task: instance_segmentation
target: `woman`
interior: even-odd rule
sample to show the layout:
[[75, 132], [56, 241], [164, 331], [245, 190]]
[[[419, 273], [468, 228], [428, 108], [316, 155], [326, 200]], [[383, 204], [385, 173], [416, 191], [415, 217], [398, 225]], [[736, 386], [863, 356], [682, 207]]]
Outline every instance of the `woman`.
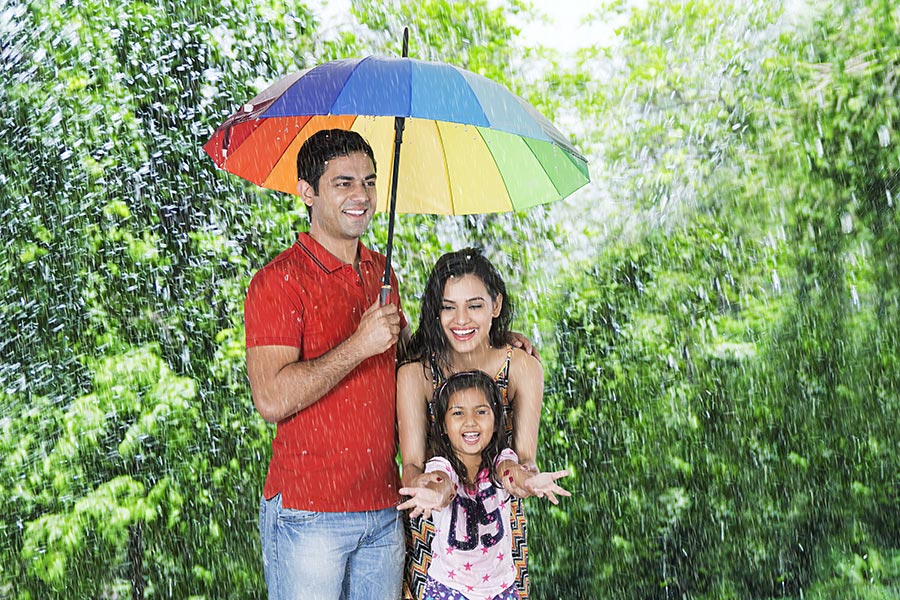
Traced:
[[[410, 341], [406, 360], [399, 370], [397, 400], [403, 486], [407, 488], [423, 487], [437, 476], [423, 471], [428, 458], [426, 436], [434, 417], [433, 392], [450, 374], [479, 369], [494, 378], [501, 390], [507, 415], [507, 441], [518, 457], [519, 463], [504, 461], [498, 465], [506, 490], [516, 498], [533, 493], [525, 485], [525, 480], [536, 472], [536, 452], [543, 388], [543, 372], [539, 361], [524, 351], [507, 344], [512, 308], [502, 277], [478, 249], [469, 248], [443, 255], [437, 262], [428, 280], [422, 302], [418, 329]], [[429, 549], [435, 528], [427, 519], [412, 520], [407, 553], [407, 580], [404, 587], [407, 597], [420, 598], [430, 558]], [[528, 599], [529, 585], [526, 560], [525, 519], [523, 503], [517, 499], [513, 501], [511, 521], [517, 588], [522, 599]]]

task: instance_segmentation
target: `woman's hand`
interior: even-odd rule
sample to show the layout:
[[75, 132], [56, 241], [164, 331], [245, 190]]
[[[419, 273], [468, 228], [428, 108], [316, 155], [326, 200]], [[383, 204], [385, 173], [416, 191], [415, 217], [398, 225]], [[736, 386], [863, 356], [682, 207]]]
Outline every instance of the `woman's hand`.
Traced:
[[569, 475], [569, 470], [563, 470], [554, 472], [545, 472], [539, 473], [527, 479], [524, 483], [527, 488], [531, 491], [531, 495], [548, 499], [552, 504], [559, 504], [555, 494], [562, 496], [571, 496], [570, 493], [556, 484], [556, 480]]
[[517, 497], [527, 497], [534, 494], [526, 485], [527, 480], [538, 473], [537, 469], [532, 465], [521, 465], [512, 460], [503, 460], [497, 464], [497, 472], [505, 490], [511, 495]]

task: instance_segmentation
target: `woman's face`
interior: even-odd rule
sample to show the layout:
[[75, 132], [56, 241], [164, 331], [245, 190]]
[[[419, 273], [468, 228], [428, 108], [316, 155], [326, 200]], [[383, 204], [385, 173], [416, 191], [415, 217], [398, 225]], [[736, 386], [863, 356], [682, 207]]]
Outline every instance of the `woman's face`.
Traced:
[[451, 277], [446, 281], [440, 312], [441, 326], [452, 349], [459, 353], [466, 353], [485, 348], [490, 347], [490, 331], [493, 318], [499, 315], [503, 299], [501, 294], [494, 301], [482, 280], [474, 275], [468, 274], [461, 277]]

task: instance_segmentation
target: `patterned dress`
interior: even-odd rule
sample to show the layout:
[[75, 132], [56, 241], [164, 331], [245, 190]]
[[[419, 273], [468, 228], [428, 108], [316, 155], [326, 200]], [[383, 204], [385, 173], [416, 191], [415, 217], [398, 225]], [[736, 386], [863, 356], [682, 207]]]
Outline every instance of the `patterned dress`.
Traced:
[[[407, 519], [407, 542], [406, 565], [404, 580], [403, 600], [419, 600], [423, 598], [424, 589], [428, 568], [431, 562], [431, 546], [434, 535], [434, 524], [432, 519], [419, 518], [412, 520]], [[527, 567], [526, 517], [522, 499], [514, 498], [512, 502], [510, 523], [512, 535], [512, 554], [517, 573], [516, 584], [521, 600], [528, 600], [530, 584]], [[504, 362], [494, 379], [500, 389], [506, 421], [507, 444], [512, 445], [512, 405], [508, 397], [509, 367], [512, 354], [512, 347], [507, 345], [507, 354]], [[445, 379], [432, 356], [431, 367], [433, 390], [437, 388]], [[435, 419], [433, 399], [427, 403], [427, 413], [430, 423]]]

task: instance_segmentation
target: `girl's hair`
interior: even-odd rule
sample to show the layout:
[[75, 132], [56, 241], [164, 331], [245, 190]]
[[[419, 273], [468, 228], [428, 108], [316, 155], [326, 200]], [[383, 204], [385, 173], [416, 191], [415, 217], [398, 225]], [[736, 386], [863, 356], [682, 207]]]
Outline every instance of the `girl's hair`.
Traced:
[[450, 278], [471, 275], [478, 277], [484, 284], [492, 300], [496, 302], [499, 296], [503, 297], [501, 309], [499, 315], [493, 319], [489, 336], [492, 347], [501, 347], [508, 342], [510, 322], [512, 318], [513, 302], [507, 293], [505, 284], [499, 273], [479, 248], [466, 248], [461, 250], [445, 254], [438, 259], [427, 281], [422, 298], [418, 327], [409, 344], [409, 348], [404, 362], [427, 362], [433, 354], [437, 367], [443, 372], [450, 372], [449, 357], [449, 343], [441, 326], [440, 317], [446, 283]]
[[482, 371], [467, 371], [451, 375], [436, 390], [434, 400], [435, 419], [432, 424], [429, 439], [429, 456], [442, 456], [447, 459], [463, 483], [470, 488], [476, 483], [468, 480], [468, 471], [452, 447], [446, 430], [445, 417], [453, 394], [468, 389], [476, 389], [482, 392], [493, 412], [494, 420], [493, 434], [490, 441], [482, 452], [480, 470], [488, 467], [491, 480], [498, 487], [502, 485], [501, 480], [496, 471], [496, 460], [500, 453], [508, 447], [505, 433], [505, 414], [503, 409], [501, 392], [494, 380]]

